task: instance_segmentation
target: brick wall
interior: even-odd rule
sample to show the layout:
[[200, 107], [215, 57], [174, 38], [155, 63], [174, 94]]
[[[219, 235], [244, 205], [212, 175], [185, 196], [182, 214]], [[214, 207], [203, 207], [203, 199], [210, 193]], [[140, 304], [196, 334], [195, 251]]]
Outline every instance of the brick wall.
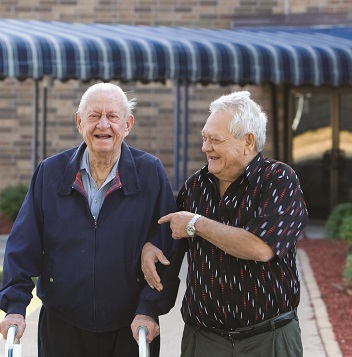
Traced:
[[[287, 2], [267, 0], [255, 1], [249, 0], [132, 0], [1, 0], [0, 17], [5, 18], [51, 20], [88, 23], [95, 22], [218, 28], [229, 28], [234, 17], [251, 14], [282, 13], [287, 6]], [[23, 81], [6, 79], [0, 82], [0, 190], [8, 185], [21, 181], [27, 184], [31, 176], [33, 164], [32, 150], [34, 82], [30, 79]], [[173, 179], [175, 86], [171, 80], [164, 84], [125, 83], [121, 86], [132, 97], [137, 97], [138, 104], [135, 112], [136, 122], [132, 132], [126, 141], [130, 144], [160, 157], [166, 168], [172, 182]], [[77, 81], [60, 82], [55, 80], [47, 90], [47, 155], [51, 155], [68, 148], [79, 144], [81, 140], [75, 127], [73, 117], [80, 98], [85, 89], [93, 83], [81, 83]], [[219, 96], [241, 87], [228, 87], [192, 85], [189, 91], [189, 122], [188, 175], [204, 164], [204, 156], [201, 152], [200, 131], [208, 115], [208, 103]], [[351, 8], [352, 0], [336, 1], [308, 1], [297, 0], [289, 2], [291, 12], [324, 11], [341, 11]], [[269, 118], [266, 154], [272, 157], [272, 126], [270, 108], [270, 90], [265, 87], [246, 87], [251, 90], [253, 98], [261, 104], [268, 113]], [[41, 141], [39, 136], [39, 152], [41, 152]], [[39, 106], [41, 120], [42, 102]], [[42, 83], [39, 91], [42, 93]]]
[[351, 12], [352, 0], [231, 0], [98, 0], [1, 0], [0, 17], [5, 18], [49, 20], [86, 23], [97, 22], [155, 25], [176, 26], [184, 26], [214, 28], [228, 28], [234, 16], [245, 15], [255, 15], [289, 13], [324, 12]]

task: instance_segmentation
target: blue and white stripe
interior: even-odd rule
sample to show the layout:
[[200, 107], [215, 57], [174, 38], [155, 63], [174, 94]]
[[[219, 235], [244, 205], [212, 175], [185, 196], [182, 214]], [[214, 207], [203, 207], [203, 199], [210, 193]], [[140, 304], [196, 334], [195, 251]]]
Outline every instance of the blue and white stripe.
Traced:
[[37, 79], [48, 76], [62, 80], [77, 79], [85, 81], [92, 79], [152, 82], [173, 79], [187, 80], [191, 83], [252, 84], [274, 83], [275, 84], [288, 83], [296, 85], [331, 85], [335, 86], [352, 85], [352, 26], [301, 28], [275, 28], [237, 29], [233, 30], [131, 25], [66, 23], [54, 21], [0, 19], [0, 78]]

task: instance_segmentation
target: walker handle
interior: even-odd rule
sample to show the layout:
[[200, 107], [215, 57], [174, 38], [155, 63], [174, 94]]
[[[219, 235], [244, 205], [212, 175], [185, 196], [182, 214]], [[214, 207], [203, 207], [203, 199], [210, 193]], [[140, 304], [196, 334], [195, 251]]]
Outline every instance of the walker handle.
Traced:
[[138, 328], [139, 340], [138, 338], [139, 350], [139, 357], [150, 357], [149, 344], [147, 344], [146, 339], [147, 333], [148, 335], [148, 330], [146, 326], [139, 326]]
[[17, 326], [15, 325], [10, 325], [9, 330], [8, 328], [7, 340], [7, 344], [9, 349], [13, 348], [15, 336], [17, 332]]
[[14, 355], [14, 346], [15, 348], [14, 342], [17, 331], [17, 326], [15, 325], [10, 325], [8, 329], [7, 340], [5, 346], [5, 352], [7, 349], [7, 356], [5, 357], [13, 357]]

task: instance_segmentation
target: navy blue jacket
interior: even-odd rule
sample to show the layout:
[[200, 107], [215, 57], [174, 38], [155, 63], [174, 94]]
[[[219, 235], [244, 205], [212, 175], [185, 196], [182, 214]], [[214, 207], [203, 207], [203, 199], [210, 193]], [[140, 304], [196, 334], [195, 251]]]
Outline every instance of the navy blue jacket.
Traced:
[[[8, 313], [17, 313], [25, 315], [25, 310], [31, 299], [33, 286], [32, 277], [38, 277], [37, 293], [46, 308], [68, 323], [85, 330], [103, 332], [129, 326], [136, 314], [144, 314], [154, 318], [169, 311], [174, 305], [179, 285], [178, 275], [184, 252], [181, 242], [172, 239], [169, 224], [159, 225], [156, 221], [163, 215], [176, 211], [175, 200], [166, 173], [160, 160], [149, 154], [130, 147], [123, 143], [119, 165], [119, 174], [122, 185], [107, 193], [96, 223], [93, 218], [85, 195], [74, 183], [79, 169], [81, 156], [86, 146], [84, 142], [77, 148], [69, 150], [44, 160], [34, 173], [28, 192], [7, 242], [4, 263], [3, 285], [0, 294], [0, 308]], [[170, 266], [158, 268], [165, 288], [161, 293], [148, 287], [142, 275], [140, 257], [143, 246], [148, 240], [160, 248], [171, 262]]]

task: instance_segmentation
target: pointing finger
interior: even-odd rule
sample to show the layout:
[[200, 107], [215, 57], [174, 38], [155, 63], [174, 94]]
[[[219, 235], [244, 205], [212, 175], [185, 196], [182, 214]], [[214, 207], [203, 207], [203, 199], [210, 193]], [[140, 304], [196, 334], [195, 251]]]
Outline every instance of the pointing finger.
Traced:
[[158, 220], [158, 223], [161, 224], [168, 222], [170, 222], [174, 214], [175, 213], [171, 213], [162, 217]]

